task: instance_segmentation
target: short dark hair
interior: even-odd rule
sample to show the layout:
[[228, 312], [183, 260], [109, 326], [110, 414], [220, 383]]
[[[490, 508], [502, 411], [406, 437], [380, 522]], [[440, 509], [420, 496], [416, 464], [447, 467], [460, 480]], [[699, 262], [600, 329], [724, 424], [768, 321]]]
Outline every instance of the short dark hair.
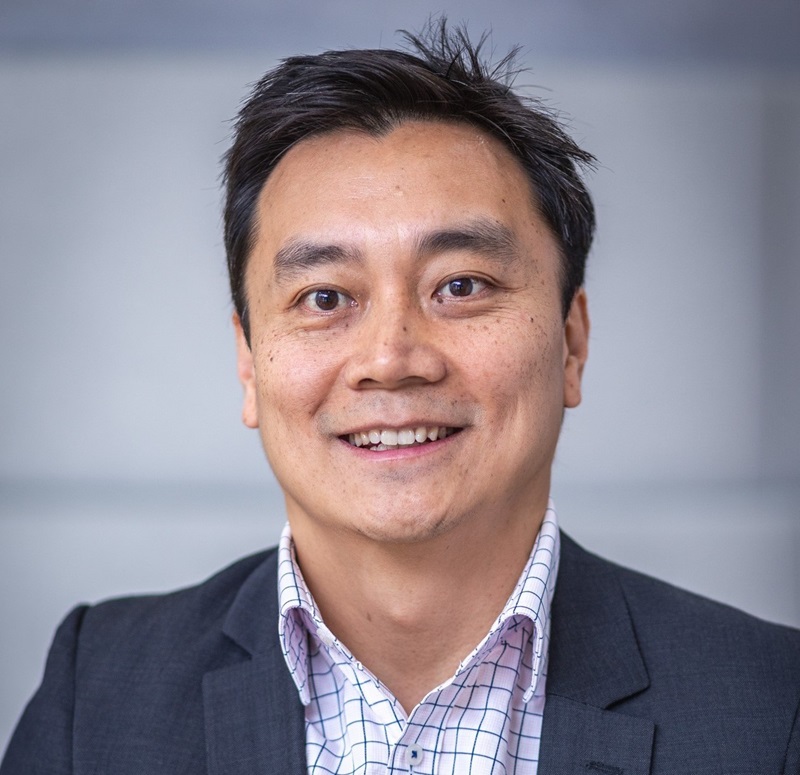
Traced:
[[225, 212], [225, 244], [233, 302], [249, 342], [249, 324], [245, 285], [246, 262], [255, 242], [257, 199], [266, 181], [286, 151], [304, 139], [346, 128], [381, 136], [407, 120], [450, 121], [474, 125], [501, 142], [520, 163], [530, 182], [541, 214], [560, 243], [562, 254], [561, 286], [563, 311], [566, 316], [574, 294], [583, 285], [585, 265], [595, 226], [593, 203], [578, 170], [592, 166], [595, 158], [570, 139], [557, 118], [537, 100], [521, 97], [512, 91], [516, 49], [493, 67], [481, 57], [487, 35], [473, 46], [464, 28], [448, 29], [445, 19], [430, 22], [421, 35], [403, 34], [416, 51], [356, 49], [287, 58], [261, 78], [238, 114], [232, 146], [224, 157]]

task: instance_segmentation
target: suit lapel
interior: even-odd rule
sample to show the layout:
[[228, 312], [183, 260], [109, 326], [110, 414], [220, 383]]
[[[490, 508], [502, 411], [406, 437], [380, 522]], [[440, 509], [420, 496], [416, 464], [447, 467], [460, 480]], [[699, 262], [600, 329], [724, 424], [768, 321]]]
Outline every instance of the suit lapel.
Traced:
[[637, 643], [627, 604], [612, 565], [585, 552], [562, 533], [560, 566], [553, 604], [549, 660], [540, 759], [541, 772], [551, 775], [605, 775], [645, 775], [649, 773], [654, 731], [653, 722], [609, 710], [610, 706], [647, 688], [649, 680]]
[[242, 586], [230, 610], [223, 629], [226, 635], [247, 653], [231, 664], [206, 674], [203, 681], [208, 767], [209, 775], [249, 775], [255, 772], [306, 775], [304, 710], [284, 660], [277, 633], [278, 612], [276, 554], [272, 553], [253, 573]]

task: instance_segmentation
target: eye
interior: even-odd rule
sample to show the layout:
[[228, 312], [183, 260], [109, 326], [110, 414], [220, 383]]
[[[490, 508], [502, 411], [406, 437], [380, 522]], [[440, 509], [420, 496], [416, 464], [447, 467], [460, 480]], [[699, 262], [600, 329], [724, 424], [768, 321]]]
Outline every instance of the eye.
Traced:
[[328, 288], [324, 288], [311, 291], [302, 298], [302, 305], [313, 311], [320, 312], [332, 312], [336, 310], [350, 305], [353, 300], [343, 292]]
[[458, 277], [450, 280], [437, 289], [436, 295], [443, 297], [461, 298], [471, 296], [487, 287], [487, 282], [478, 278], [466, 276], [467, 277]]

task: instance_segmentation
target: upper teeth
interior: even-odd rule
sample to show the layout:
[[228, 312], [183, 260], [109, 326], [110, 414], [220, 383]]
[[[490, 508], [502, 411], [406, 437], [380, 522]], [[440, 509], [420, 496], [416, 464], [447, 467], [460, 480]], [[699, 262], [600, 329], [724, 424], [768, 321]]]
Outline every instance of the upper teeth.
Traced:
[[370, 446], [380, 449], [424, 443], [428, 441], [435, 441], [450, 434], [452, 430], [444, 426], [420, 426], [413, 428], [404, 428], [399, 430], [391, 429], [376, 429], [368, 431], [349, 434], [348, 441], [357, 447]]

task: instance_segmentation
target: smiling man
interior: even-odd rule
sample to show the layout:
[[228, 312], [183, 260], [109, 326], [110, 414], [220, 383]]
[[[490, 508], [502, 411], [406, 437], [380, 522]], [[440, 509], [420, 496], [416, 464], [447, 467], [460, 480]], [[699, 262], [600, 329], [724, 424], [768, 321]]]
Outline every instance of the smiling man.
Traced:
[[42, 686], [27, 709], [9, 749], [1, 775], [40, 773], [289, 773], [406, 773], [670, 775], [800, 773], [800, 636], [599, 560], [560, 534], [550, 492], [550, 472], [564, 410], [578, 405], [590, 331], [582, 274], [594, 227], [593, 209], [578, 168], [592, 161], [541, 107], [519, 99], [496, 71], [492, 77], [463, 33], [449, 34], [442, 23], [410, 54], [393, 51], [346, 51], [289, 59], [263, 78], [242, 110], [226, 165], [226, 236], [245, 424], [259, 430], [267, 456], [285, 495], [288, 520], [279, 548], [241, 561], [198, 587], [161, 597], [113, 601], [70, 613], [56, 635]]
[[[551, 465], [564, 406], [577, 405], [588, 330], [584, 293], [577, 291], [565, 319], [561, 305], [559, 244], [534, 204], [534, 194], [523, 170], [501, 143], [469, 124], [409, 119], [376, 134], [347, 128], [305, 140], [284, 154], [258, 198], [254, 243], [245, 270], [248, 336], [238, 324], [239, 372], [245, 388], [244, 421], [261, 430], [266, 453], [284, 490], [298, 565], [326, 624], [342, 641], [341, 659], [358, 658], [382, 683], [394, 708], [379, 724], [399, 729], [431, 689], [445, 684], [491, 627], [521, 576], [547, 508]], [[389, 755], [384, 743], [367, 757]], [[347, 753], [355, 764], [362, 749]]]

